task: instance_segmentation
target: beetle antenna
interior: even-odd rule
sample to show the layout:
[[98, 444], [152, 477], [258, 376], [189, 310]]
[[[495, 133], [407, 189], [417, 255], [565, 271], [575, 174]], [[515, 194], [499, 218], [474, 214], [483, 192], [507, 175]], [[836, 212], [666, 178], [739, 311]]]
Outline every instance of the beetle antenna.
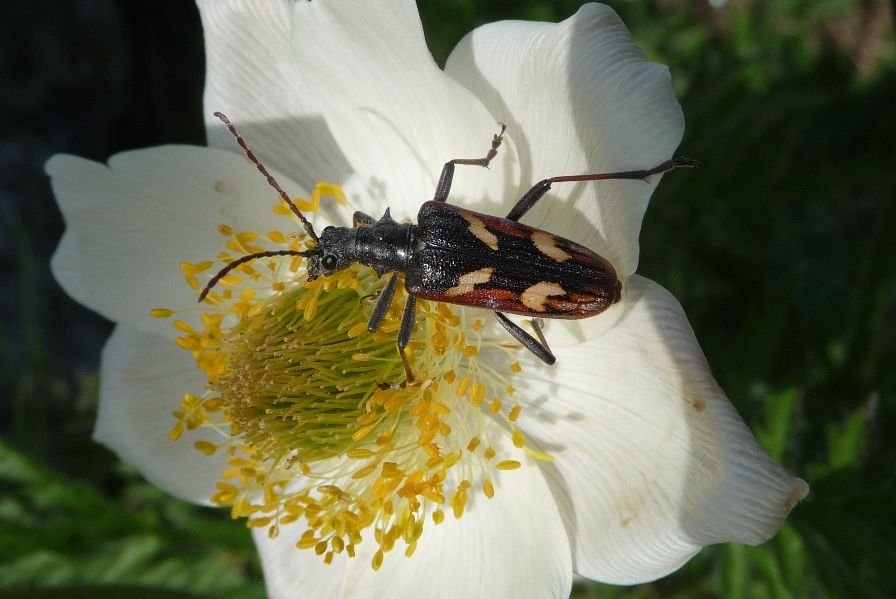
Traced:
[[266, 251], [246, 255], [229, 263], [223, 268], [213, 277], [209, 281], [203, 289], [197, 301], [201, 303], [216, 284], [233, 269], [247, 262], [260, 258], [276, 256], [300, 256], [305, 257], [317, 253], [317, 250], [308, 250], [304, 251], [294, 250], [278, 250], [274, 251]]
[[262, 163], [258, 159], [226, 115], [218, 111], [213, 113], [215, 117], [222, 121], [241, 148], [243, 149], [248, 159], [254, 163], [259, 171], [266, 179], [270, 186], [274, 188], [289, 207], [292, 212], [300, 219], [306, 232], [316, 242], [320, 242], [311, 224], [273, 177]]

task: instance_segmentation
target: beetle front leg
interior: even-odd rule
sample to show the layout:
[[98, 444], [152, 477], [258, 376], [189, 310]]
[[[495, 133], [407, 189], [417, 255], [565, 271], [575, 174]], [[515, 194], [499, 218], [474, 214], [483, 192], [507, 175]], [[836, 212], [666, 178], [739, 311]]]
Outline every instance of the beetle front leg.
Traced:
[[493, 136], [490, 148], [485, 157], [476, 159], [454, 159], [447, 162], [444, 165], [434, 194], [433, 201], [446, 201], [453, 181], [454, 168], [456, 164], [471, 165], [487, 167], [492, 159], [496, 156], [497, 151], [503, 140], [503, 134], [507, 126], [501, 123], [501, 129], [499, 133]]
[[387, 284], [382, 290], [369, 320], [367, 328], [368, 332], [375, 333], [379, 328], [390, 306], [395, 293], [397, 280], [398, 276], [398, 272], [394, 272]]
[[536, 320], [532, 320], [532, 325], [537, 334], [540, 339], [536, 339], [502, 313], [498, 312], [493, 312], [501, 325], [527, 349], [548, 365], [552, 365], [556, 362], [556, 358], [550, 350], [542, 333], [540, 326]]
[[527, 191], [506, 216], [508, 220], [517, 221], [535, 205], [550, 189], [553, 183], [564, 182], [577, 182], [620, 179], [643, 180], [652, 175], [664, 173], [673, 169], [686, 167], [691, 168], [699, 166], [696, 161], [683, 157], [678, 157], [666, 161], [650, 169], [618, 172], [554, 177], [540, 181]]

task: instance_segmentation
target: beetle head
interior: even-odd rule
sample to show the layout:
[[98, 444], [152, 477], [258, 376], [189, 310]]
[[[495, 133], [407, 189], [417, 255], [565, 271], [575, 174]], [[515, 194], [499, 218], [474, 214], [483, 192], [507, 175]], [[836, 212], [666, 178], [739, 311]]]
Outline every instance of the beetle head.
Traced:
[[355, 261], [355, 229], [347, 227], [340, 227], [328, 226], [321, 233], [316, 251], [308, 256], [308, 281], [313, 280], [320, 276], [326, 275], [346, 269]]

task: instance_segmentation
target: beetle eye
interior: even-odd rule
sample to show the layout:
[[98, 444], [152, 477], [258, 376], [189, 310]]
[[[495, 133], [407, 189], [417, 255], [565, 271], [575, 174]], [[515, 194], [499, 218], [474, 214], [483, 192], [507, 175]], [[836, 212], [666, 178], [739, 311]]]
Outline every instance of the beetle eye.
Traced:
[[328, 270], [332, 270], [336, 267], [337, 263], [337, 259], [334, 255], [330, 254], [325, 256], [321, 259], [321, 263], [324, 269]]

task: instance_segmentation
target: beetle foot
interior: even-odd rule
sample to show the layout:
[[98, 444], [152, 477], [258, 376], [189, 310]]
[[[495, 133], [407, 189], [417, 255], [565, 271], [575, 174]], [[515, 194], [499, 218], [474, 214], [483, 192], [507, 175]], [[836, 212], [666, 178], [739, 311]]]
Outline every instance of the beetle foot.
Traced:
[[419, 380], [417, 379], [406, 379], [400, 382], [388, 383], [385, 382], [377, 384], [377, 388], [381, 390], [385, 390], [389, 389], [394, 390], [413, 388], [420, 388], [424, 389], [428, 387], [432, 384], [432, 379]]

